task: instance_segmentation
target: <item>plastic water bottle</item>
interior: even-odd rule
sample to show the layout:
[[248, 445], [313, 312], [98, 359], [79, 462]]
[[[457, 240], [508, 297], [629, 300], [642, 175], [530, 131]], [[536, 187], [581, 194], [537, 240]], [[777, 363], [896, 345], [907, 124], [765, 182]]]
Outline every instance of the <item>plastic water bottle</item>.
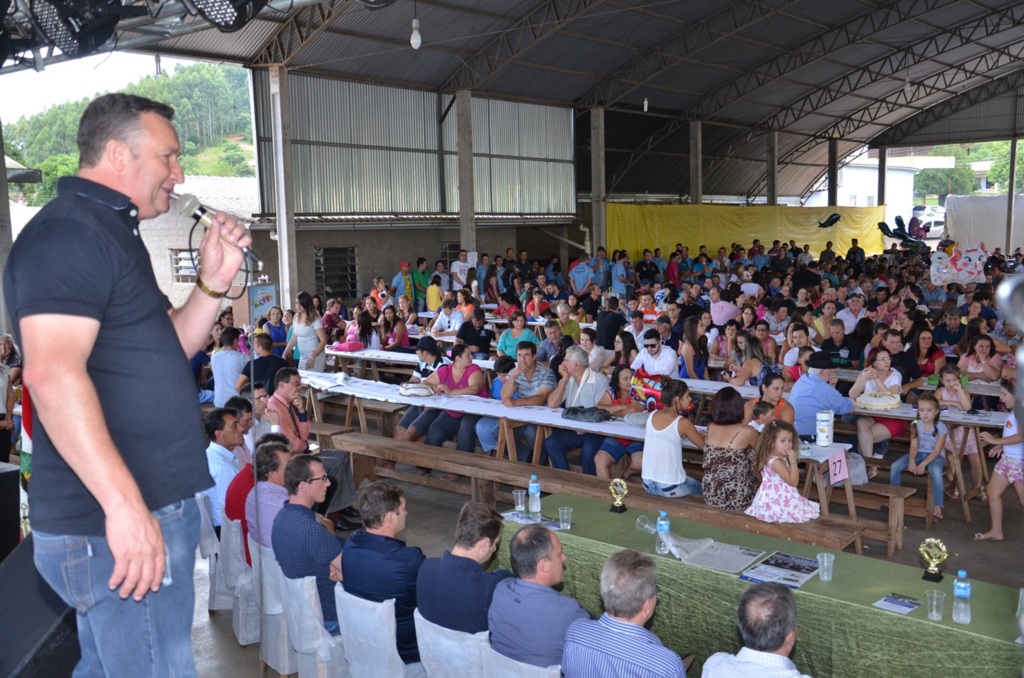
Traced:
[[663, 510], [660, 514], [656, 524], [656, 553], [661, 554], [669, 554], [669, 545], [667, 538], [670, 531], [670, 522], [667, 516], [667, 512]]
[[535, 474], [532, 474], [528, 486], [528, 511], [530, 514], [537, 515], [541, 514], [541, 495], [540, 484]]
[[967, 574], [966, 570], [959, 570], [953, 585], [953, 590], [954, 596], [952, 618], [955, 623], [965, 625], [970, 623], [971, 619], [971, 583], [967, 578]]

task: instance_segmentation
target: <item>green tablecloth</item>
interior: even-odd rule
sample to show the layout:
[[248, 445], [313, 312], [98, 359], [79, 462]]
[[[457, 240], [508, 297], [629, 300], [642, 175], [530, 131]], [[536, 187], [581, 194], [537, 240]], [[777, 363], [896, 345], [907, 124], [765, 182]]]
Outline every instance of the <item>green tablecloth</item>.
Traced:
[[[831, 584], [814, 578], [795, 593], [798, 606], [798, 639], [792, 658], [802, 672], [821, 678], [832, 676], [903, 678], [918, 676], [988, 678], [1021, 676], [1024, 647], [1013, 642], [1018, 635], [1014, 616], [1018, 600], [1017, 590], [973, 581], [971, 625], [957, 626], [951, 620], [952, 584], [957, 564], [952, 556], [943, 567], [947, 577], [938, 586], [921, 580], [922, 570], [843, 552], [835, 552], [835, 573]], [[658, 556], [659, 603], [651, 627], [668, 647], [682, 655], [692, 653], [697, 657], [690, 675], [698, 675], [703, 661], [717, 651], [736, 652], [742, 646], [735, 621], [737, 602], [749, 583], [733, 575], [684, 564], [670, 556]], [[599, 589], [600, 569], [608, 556], [624, 547], [654, 554], [654, 535], [635, 529], [635, 519], [644, 513], [633, 508], [622, 515], [608, 512], [608, 504], [560, 493], [544, 498], [544, 515], [557, 516], [560, 505], [574, 507], [572, 530], [558, 533], [567, 556], [564, 593], [576, 599], [595, 616], [603, 612]], [[820, 548], [674, 518], [671, 531], [681, 536], [697, 538], [709, 537], [722, 542], [752, 547], [770, 553], [776, 550], [813, 558]], [[892, 592], [910, 595], [922, 601], [922, 606], [906, 617], [874, 608], [871, 604]], [[939, 588], [948, 592], [943, 622], [927, 621], [924, 601], [926, 588]], [[520, 526], [507, 523], [497, 561], [501, 567], [509, 567], [508, 542]]]

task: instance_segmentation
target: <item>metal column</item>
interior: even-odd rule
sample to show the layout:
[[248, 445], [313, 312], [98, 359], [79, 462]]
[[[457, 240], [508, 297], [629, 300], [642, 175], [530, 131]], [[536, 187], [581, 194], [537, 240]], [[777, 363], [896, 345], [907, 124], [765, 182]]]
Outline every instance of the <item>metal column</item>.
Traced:
[[456, 94], [456, 107], [458, 175], [458, 195], [460, 222], [460, 240], [462, 248], [473, 253], [477, 249], [476, 240], [474, 174], [472, 112], [472, 96], [470, 90], [458, 90]]
[[1008, 257], [1012, 252], [1012, 238], [1016, 188], [1015, 190], [1017, 162], [1017, 156], [1018, 136], [1014, 135], [1011, 139], [1009, 167], [1007, 202], [1007, 213], [1006, 240], [1004, 254]]
[[279, 274], [281, 299], [286, 307], [299, 291], [297, 264], [297, 247], [292, 184], [293, 169], [290, 133], [290, 114], [287, 91], [287, 69], [282, 65], [271, 65], [269, 71], [274, 182], [278, 240]]
[[838, 206], [838, 140], [831, 137], [828, 141], [828, 160], [827, 173], [828, 195], [828, 206]]
[[588, 253], [596, 257], [597, 247], [607, 245], [606, 181], [604, 107], [598, 107], [590, 110], [591, 135], [591, 197], [592, 219], [592, 248], [595, 251]]
[[880, 146], [878, 149], [878, 175], [877, 179], [878, 183], [876, 205], [883, 206], [886, 204], [886, 189], [887, 167], [887, 146]]
[[777, 174], [778, 168], [778, 132], [775, 130], [769, 130], [766, 134], [767, 147], [766, 152], [766, 187], [767, 193], [766, 197], [768, 205], [774, 206], [778, 204]]
[[[13, 241], [12, 226], [6, 168], [7, 164], [3, 163], [3, 173], [0, 177], [0, 279], [2, 279]], [[0, 333], [10, 333], [11, 329], [8, 319], [2, 285], [0, 285]], [[0, 149], [3, 148], [2, 122], [0, 122]]]
[[689, 133], [690, 141], [689, 148], [690, 170], [690, 196], [689, 203], [694, 204], [701, 204], [703, 196], [702, 167], [703, 163], [702, 140], [702, 121], [690, 121], [689, 126]]

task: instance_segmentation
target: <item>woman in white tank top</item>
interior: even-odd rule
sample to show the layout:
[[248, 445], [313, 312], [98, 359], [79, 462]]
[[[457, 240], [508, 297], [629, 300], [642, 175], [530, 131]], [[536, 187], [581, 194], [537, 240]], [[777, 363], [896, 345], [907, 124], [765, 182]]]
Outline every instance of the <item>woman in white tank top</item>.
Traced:
[[663, 410], [656, 411], [647, 419], [642, 464], [642, 476], [644, 489], [651, 494], [668, 497], [677, 497], [701, 493], [701, 483], [687, 476], [682, 463], [682, 437], [686, 437], [700, 449], [704, 447], [705, 439], [683, 413], [689, 410], [692, 402], [687, 385], [679, 380], [670, 380], [663, 386], [662, 394]]

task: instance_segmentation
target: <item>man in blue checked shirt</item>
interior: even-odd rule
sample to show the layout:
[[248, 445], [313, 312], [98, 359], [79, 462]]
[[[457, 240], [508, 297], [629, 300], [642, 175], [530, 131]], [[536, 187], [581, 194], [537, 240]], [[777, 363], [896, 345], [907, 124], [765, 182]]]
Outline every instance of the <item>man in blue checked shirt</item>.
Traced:
[[681, 678], [687, 674], [680, 656], [664, 647], [658, 637], [643, 626], [654, 613], [657, 602], [656, 567], [653, 557], [631, 550], [624, 550], [610, 556], [601, 570], [600, 587], [605, 612], [598, 620], [580, 619], [571, 624], [566, 634], [562, 660], [562, 670], [565, 678]]

